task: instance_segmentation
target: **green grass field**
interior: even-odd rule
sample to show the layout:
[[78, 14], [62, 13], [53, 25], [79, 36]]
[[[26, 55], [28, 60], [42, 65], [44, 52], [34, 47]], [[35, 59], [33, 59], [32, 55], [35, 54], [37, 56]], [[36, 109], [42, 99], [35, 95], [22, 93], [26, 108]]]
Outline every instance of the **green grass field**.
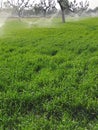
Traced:
[[4, 26], [4, 27], [0, 29], [0, 130], [98, 130], [98, 18], [93, 18], [74, 22], [70, 22], [63, 24], [58, 20], [56, 23], [49, 27], [35, 27], [35, 25], [31, 27], [26, 26], [26, 23], [23, 23], [17, 20], [8, 20]]

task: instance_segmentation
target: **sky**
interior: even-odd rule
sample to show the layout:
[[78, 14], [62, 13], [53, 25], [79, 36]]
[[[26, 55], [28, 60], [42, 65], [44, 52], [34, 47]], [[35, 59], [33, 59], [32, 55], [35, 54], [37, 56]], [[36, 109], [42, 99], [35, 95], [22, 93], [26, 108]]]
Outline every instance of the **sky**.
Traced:
[[[88, 0], [90, 4], [89, 7], [89, 8], [94, 9], [96, 7], [98, 7], [98, 0]], [[77, 0], [77, 2], [82, 1], [86, 2], [85, 1], [87, 0]], [[59, 5], [57, 3], [57, 8], [59, 8]], [[2, 1], [6, 1], [8, 0], [4, 0]], [[37, 0], [35, 1], [39, 1], [41, 0]], [[68, 1], [72, 1], [74, 0], [70, 0]], [[1, 3], [2, 0], [0, 0]], [[32, 1], [34, 0], [30, 0]], [[58, 0], [54, 0], [56, 1]], [[17, 1], [18, 0], [16, 0], [16, 1]]]

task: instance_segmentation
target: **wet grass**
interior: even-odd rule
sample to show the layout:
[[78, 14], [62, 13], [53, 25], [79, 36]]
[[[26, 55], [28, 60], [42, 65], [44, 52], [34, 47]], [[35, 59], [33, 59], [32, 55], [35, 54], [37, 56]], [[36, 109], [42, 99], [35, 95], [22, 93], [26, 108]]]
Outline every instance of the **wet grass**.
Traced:
[[56, 25], [49, 28], [45, 27], [33, 27], [29, 28], [19, 21], [15, 20], [11, 20], [7, 22], [3, 29], [4, 33], [0, 38], [0, 105], [0, 122], [1, 130], [98, 130], [98, 18], [94, 18], [92, 19], [88, 19], [75, 22], [69, 22], [65, 24], [60, 24], [59, 21]]

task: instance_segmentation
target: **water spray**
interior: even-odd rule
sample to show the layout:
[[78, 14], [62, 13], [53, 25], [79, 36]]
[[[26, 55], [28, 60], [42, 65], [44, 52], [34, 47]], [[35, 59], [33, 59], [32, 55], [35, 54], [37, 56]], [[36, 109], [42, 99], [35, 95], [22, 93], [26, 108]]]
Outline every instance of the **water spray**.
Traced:
[[38, 16], [40, 17], [33, 17], [29, 20], [25, 19], [22, 19], [22, 22], [26, 23], [29, 28], [34, 27], [50, 27], [54, 24], [53, 20], [58, 17], [59, 12], [58, 10], [55, 14], [49, 15], [46, 17]]
[[3, 26], [8, 18], [9, 16], [10, 18], [10, 13], [9, 13], [2, 11], [0, 13], [0, 28]]

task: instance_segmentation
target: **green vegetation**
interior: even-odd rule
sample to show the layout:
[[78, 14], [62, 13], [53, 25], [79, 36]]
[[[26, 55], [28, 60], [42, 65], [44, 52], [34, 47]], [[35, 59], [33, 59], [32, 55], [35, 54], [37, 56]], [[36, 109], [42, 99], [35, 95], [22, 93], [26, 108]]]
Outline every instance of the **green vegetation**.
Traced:
[[69, 22], [65, 24], [56, 23], [55, 27], [51, 26], [50, 28], [45, 27], [43, 28], [39, 27], [33, 28], [35, 27], [29, 28], [24, 24], [16, 20], [8, 21], [2, 30], [3, 32], [0, 37], [0, 105], [0, 129], [3, 130], [98, 130], [98, 18], [94, 18], [92, 19], [88, 19], [75, 22]]

